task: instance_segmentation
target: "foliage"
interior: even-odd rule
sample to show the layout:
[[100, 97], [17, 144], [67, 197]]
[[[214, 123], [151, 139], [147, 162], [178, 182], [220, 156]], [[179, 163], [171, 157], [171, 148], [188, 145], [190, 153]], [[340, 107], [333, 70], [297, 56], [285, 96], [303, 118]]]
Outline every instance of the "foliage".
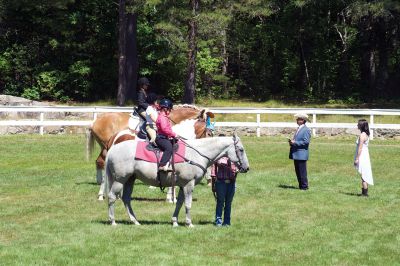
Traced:
[[[305, 0], [266, 0], [216, 1], [200, 1], [199, 13], [195, 18], [198, 25], [197, 36], [197, 84], [196, 93], [198, 98], [211, 98], [249, 97], [257, 101], [280, 99], [305, 102], [349, 101], [380, 101], [399, 97], [400, 69], [400, 2], [396, 0], [333, 0], [327, 1]], [[42, 99], [90, 101], [116, 98], [118, 57], [117, 40], [118, 6], [113, 1], [99, 0], [81, 1], [65, 0], [49, 1], [1, 0], [0, 5], [0, 93], [4, 93]], [[127, 11], [138, 14], [137, 36], [139, 75], [150, 77], [154, 89], [160, 94], [168, 94], [176, 100], [180, 99], [187, 75], [188, 49], [188, 22], [192, 17], [189, 2], [185, 0], [170, 1], [150, 0], [127, 1]]]

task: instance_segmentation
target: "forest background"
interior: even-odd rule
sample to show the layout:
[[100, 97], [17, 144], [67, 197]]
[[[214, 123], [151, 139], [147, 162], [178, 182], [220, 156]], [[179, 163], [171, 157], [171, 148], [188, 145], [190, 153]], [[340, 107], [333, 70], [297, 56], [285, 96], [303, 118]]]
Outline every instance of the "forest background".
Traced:
[[40, 100], [72, 101], [89, 102], [113, 99], [119, 105], [124, 105], [135, 98], [137, 77], [146, 76], [151, 80], [153, 90], [179, 101], [190, 103], [209, 98], [231, 99], [236, 98], [258, 101], [275, 100], [286, 101], [335, 103], [386, 102], [396, 100], [400, 95], [400, 2], [396, 0], [359, 1], [353, 0], [201, 0], [121, 0], [117, 1], [101, 0], [0, 0], [0, 93]]

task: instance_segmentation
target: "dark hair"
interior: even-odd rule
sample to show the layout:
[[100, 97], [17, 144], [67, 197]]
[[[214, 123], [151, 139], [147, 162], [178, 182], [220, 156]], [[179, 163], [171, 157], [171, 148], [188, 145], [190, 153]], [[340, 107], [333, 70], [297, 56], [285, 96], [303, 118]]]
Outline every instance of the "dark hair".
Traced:
[[150, 84], [149, 80], [145, 77], [141, 77], [140, 79], [139, 77], [138, 84], [139, 88], [140, 88], [144, 85], [150, 85]]
[[362, 132], [360, 133], [365, 132], [368, 136], [370, 135], [369, 126], [367, 120], [363, 119], [359, 119], [361, 120], [358, 120], [358, 129]]
[[146, 103], [150, 104], [154, 104], [158, 99], [157, 95], [154, 93], [149, 93], [146, 98]]

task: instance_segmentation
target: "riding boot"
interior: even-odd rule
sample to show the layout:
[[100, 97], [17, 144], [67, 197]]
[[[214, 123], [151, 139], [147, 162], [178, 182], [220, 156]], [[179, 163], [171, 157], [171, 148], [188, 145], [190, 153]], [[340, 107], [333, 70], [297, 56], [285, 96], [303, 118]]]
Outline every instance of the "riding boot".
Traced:
[[368, 188], [364, 189], [365, 188], [362, 188], [362, 192], [361, 196], [369, 197], [368, 196]]

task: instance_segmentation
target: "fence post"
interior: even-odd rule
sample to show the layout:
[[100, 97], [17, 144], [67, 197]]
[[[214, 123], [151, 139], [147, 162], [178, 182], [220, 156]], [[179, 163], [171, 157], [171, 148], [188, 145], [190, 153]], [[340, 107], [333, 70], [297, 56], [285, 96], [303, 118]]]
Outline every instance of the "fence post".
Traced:
[[314, 138], [316, 135], [316, 127], [315, 129], [316, 125], [316, 121], [317, 123], [316, 117], [316, 113], [313, 113], [313, 130], [312, 130]]
[[370, 118], [370, 139], [373, 140], [374, 136], [373, 136], [374, 131], [375, 130], [371, 129], [373, 127], [374, 123], [374, 115], [372, 114], [371, 113]]
[[42, 111], [40, 114], [40, 120], [41, 124], [40, 129], [40, 135], [44, 135], [44, 128], [43, 124], [44, 118], [44, 114]]
[[257, 114], [257, 137], [260, 137], [260, 114]]

